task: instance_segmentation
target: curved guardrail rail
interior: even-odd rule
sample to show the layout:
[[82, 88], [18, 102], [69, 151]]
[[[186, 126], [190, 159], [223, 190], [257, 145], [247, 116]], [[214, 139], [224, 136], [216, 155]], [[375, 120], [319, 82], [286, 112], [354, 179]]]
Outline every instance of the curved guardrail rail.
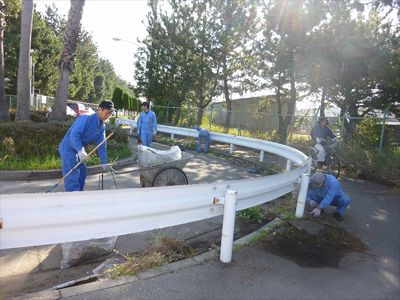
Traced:
[[[127, 234], [182, 224], [222, 215], [224, 210], [223, 206], [218, 204], [218, 199], [223, 198], [226, 190], [237, 191], [237, 197], [236, 210], [241, 210], [273, 200], [296, 189], [299, 185], [302, 174], [309, 174], [311, 162], [305, 163], [307, 157], [298, 150], [283, 145], [255, 139], [216, 133], [211, 133], [212, 140], [252, 148], [282, 156], [297, 165], [293, 170], [283, 173], [260, 178], [226, 182], [220, 183], [138, 189], [128, 189], [93, 191], [87, 191], [76, 193], [51, 193], [0, 195], [0, 215], [2, 227], [0, 231], [0, 249], [33, 246]], [[197, 137], [197, 132], [189, 129], [166, 126], [159, 126], [158, 131], [179, 135]], [[134, 125], [133, 120], [128, 125]]]

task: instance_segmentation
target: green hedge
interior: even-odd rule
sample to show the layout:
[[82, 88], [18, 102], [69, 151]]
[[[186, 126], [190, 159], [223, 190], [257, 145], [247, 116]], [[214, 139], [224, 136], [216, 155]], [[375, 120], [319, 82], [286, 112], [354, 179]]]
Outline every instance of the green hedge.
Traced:
[[[37, 123], [32, 121], [14, 122], [6, 122], [0, 123], [0, 153], [4, 154], [15, 155], [22, 157], [26, 157], [39, 155], [58, 154], [58, 148], [63, 138], [73, 123], [72, 119], [71, 121], [61, 122], [39, 122]], [[128, 133], [122, 129], [113, 125], [106, 125], [106, 133], [107, 137], [112, 131], [115, 134], [108, 140], [110, 141], [109, 146], [128, 143]]]

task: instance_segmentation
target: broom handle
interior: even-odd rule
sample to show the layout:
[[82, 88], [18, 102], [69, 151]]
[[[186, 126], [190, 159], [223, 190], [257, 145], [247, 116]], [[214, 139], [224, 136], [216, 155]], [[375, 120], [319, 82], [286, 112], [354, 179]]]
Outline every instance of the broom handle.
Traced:
[[[81, 160], [76, 166], [72, 169], [62, 178], [48, 191], [46, 192], [49, 192], [57, 186], [79, 166], [82, 162]], [[89, 153], [87, 156], [88, 158], [91, 155], [105, 142], [115, 133], [113, 132], [112, 131], [106, 139], [105, 139]]]

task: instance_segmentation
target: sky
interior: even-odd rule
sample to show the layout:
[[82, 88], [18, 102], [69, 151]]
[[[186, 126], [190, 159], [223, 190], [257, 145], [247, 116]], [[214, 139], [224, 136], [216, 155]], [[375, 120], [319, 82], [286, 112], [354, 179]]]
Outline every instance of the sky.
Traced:
[[[117, 74], [126, 81], [134, 85], [135, 84], [134, 75], [134, 54], [137, 48], [133, 43], [138, 43], [137, 38], [142, 39], [147, 35], [146, 28], [147, 21], [146, 17], [150, 9], [147, 5], [147, 0], [86, 0], [81, 23], [83, 28], [88, 32], [92, 33], [93, 41], [97, 44], [100, 57], [108, 59], [113, 65]], [[67, 19], [70, 6], [70, 0], [34, 0], [37, 10], [41, 12], [45, 12], [46, 6], [54, 3], [58, 8], [58, 14], [66, 17]], [[243, 96], [248, 97], [258, 96], [265, 93], [261, 92], [257, 93], [246, 92]], [[298, 108], [310, 107], [310, 103], [303, 102], [297, 104]], [[242, 95], [234, 94], [233, 98], [240, 98]], [[118, 38], [125, 41], [114, 41], [113, 38]], [[224, 100], [222, 96], [216, 100]]]
[[[88, 32], [92, 32], [93, 40], [97, 45], [100, 57], [108, 59], [113, 65], [117, 74], [123, 79], [134, 85], [134, 54], [137, 48], [133, 43], [137, 43], [137, 38], [142, 39], [146, 36], [146, 17], [150, 9], [147, 5], [147, 0], [126, 0], [122, 1], [116, 0], [86, 0], [81, 23], [83, 28]], [[46, 5], [51, 5], [53, 2], [58, 8], [58, 14], [66, 17], [67, 19], [70, 6], [70, 0], [55, 0], [51, 1], [43, 0], [35, 0], [36, 10], [44, 13]], [[113, 38], [118, 38], [126, 41], [113, 41]]]

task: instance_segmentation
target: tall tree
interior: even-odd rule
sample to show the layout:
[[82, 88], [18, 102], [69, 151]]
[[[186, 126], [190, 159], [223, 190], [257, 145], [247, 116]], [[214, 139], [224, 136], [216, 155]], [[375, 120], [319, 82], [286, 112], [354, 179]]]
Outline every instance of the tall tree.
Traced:
[[34, 9], [33, 0], [26, 0], [22, 2], [21, 17], [21, 33], [20, 52], [19, 57], [18, 80], [17, 101], [16, 121], [30, 120], [30, 97], [31, 93], [30, 86], [30, 58], [32, 26], [33, 16]]
[[[313, 30], [320, 22], [324, 18], [322, 0], [318, 1], [306, 0], [295, 1], [283, 0], [270, 0], [265, 4], [263, 38], [258, 45], [259, 52], [258, 53], [259, 64], [262, 76], [265, 83], [264, 87], [275, 90], [277, 107], [278, 107], [279, 125], [278, 134], [280, 139], [280, 143], [285, 144], [287, 137], [287, 130], [294, 114], [298, 95], [297, 85], [302, 82], [303, 71], [297, 66], [305, 55], [304, 47], [308, 36], [313, 34]], [[283, 115], [283, 106], [287, 106], [287, 111], [286, 116]]]
[[230, 127], [230, 119], [232, 107], [230, 97], [230, 93], [233, 89], [233, 81], [237, 81], [240, 67], [243, 62], [241, 53], [246, 44], [250, 39], [250, 37], [255, 35], [255, 27], [254, 26], [257, 21], [256, 8], [256, 1], [234, 0], [220, 0], [215, 3], [215, 8], [220, 16], [215, 20], [220, 22], [220, 28], [217, 30], [216, 35], [221, 48], [222, 64], [222, 75], [221, 73], [223, 95], [227, 106], [227, 110], [225, 126]]
[[8, 120], [10, 119], [9, 108], [6, 97], [5, 88], [5, 82], [4, 59], [4, 50], [3, 46], [4, 34], [4, 28], [6, 24], [5, 20], [6, 14], [5, 4], [3, 0], [0, 0], [0, 121]]
[[50, 115], [50, 119], [61, 121], [65, 120], [66, 114], [66, 108], [68, 97], [68, 90], [71, 73], [74, 71], [74, 59], [76, 47], [79, 36], [81, 19], [82, 17], [85, 0], [71, 0], [71, 5], [69, 13], [67, 27], [63, 39], [63, 52], [59, 64], [59, 79], [56, 93], [55, 102], [52, 113]]
[[118, 114], [118, 109], [122, 109], [123, 107], [123, 102], [122, 98], [123, 94], [123, 90], [119, 87], [116, 87], [113, 92], [112, 99], [113, 102]]

